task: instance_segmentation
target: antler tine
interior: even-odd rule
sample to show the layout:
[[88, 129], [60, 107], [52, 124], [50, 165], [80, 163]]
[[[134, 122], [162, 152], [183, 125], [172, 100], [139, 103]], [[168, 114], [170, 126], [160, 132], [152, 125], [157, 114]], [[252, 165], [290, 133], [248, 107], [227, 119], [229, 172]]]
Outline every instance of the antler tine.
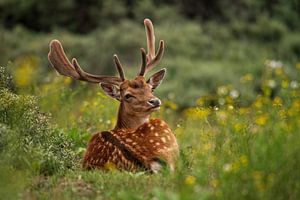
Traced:
[[67, 58], [61, 44], [58, 40], [52, 40], [50, 43], [50, 50], [48, 54], [48, 59], [57, 72], [62, 75], [71, 77], [75, 79], [79, 79], [79, 76], [70, 62]]
[[125, 80], [125, 76], [123, 68], [117, 55], [115, 53], [114, 57], [114, 61], [118, 71], [120, 77], [123, 82]]
[[52, 40], [50, 44], [50, 50], [48, 56], [48, 58], [51, 64], [59, 74], [73, 78], [73, 79], [85, 81], [93, 83], [98, 83], [103, 82], [107, 83], [118, 84], [122, 82], [122, 81], [123, 80], [118, 77], [112, 76], [103, 76], [90, 74], [82, 70], [80, 66], [75, 58], [72, 59], [72, 64], [67, 57], [61, 44], [58, 40]]
[[[164, 51], [164, 41], [162, 40], [160, 41], [158, 51], [155, 55], [155, 37], [153, 25], [150, 19], [145, 19], [144, 22], [146, 32], [147, 42], [147, 48], [148, 52], [146, 56], [146, 66], [144, 72], [140, 71], [140, 75], [143, 76], [149, 71], [156, 65], [157, 65], [161, 58], [162, 58]], [[141, 69], [142, 71], [142, 68]]]
[[146, 31], [147, 43], [148, 56], [148, 60], [150, 60], [154, 57], [155, 53], [155, 39], [154, 28], [152, 23], [150, 19], [145, 19], [144, 22], [145, 27]]
[[139, 76], [144, 76], [146, 70], [147, 60], [147, 56], [144, 48], [141, 48], [142, 61], [140, 69]]
[[163, 55], [164, 51], [164, 42], [162, 39], [159, 44], [158, 52], [157, 53], [153, 59], [152, 59], [147, 63], [146, 72], [150, 71], [154, 66], [158, 64], [158, 63], [161, 59]]

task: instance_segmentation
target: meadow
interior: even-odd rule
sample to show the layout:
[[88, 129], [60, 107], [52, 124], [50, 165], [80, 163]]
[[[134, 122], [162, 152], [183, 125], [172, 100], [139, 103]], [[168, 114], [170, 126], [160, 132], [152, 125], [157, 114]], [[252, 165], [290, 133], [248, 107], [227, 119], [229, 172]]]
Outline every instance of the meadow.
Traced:
[[[241, 106], [239, 92], [226, 84], [217, 88], [216, 95], [197, 99], [195, 106], [186, 108], [179, 114], [177, 104], [166, 99], [162, 108], [155, 116], [165, 119], [172, 127], [180, 145], [181, 154], [176, 171], [172, 173], [166, 170], [158, 174], [121, 172], [110, 166], [106, 172], [96, 170], [92, 171], [82, 171], [80, 164], [88, 140], [93, 132], [112, 128], [115, 123], [117, 104], [102, 93], [97, 86], [79, 83], [75, 88], [71, 79], [51, 74], [49, 83], [33, 87], [36, 95], [16, 94], [13, 81], [20, 86], [31, 80], [26, 78], [15, 79], [9, 75], [6, 68], [1, 67], [1, 99], [0, 103], [1, 137], [1, 184], [0, 195], [5, 199], [109, 199], [298, 199], [300, 195], [299, 175], [300, 159], [299, 154], [300, 102], [299, 79], [291, 79], [285, 72], [285, 67], [279, 62], [272, 61], [265, 63], [262, 81], [263, 93], [247, 106]], [[241, 84], [252, 84], [253, 78], [250, 73], [240, 78]], [[275, 85], [277, 89], [276, 96], [271, 96]], [[299, 75], [300, 67], [298, 63], [295, 67]], [[214, 106], [210, 106], [213, 100]]]
[[[211, 3], [204, 1], [182, 0], [178, 1], [166, 0], [121, 1], [117, 0], [98, 1], [85, 3], [73, 0], [49, 2], [38, 0], [2, 0], [0, 4], [0, 193], [0, 199], [189, 199], [254, 199], [284, 199], [295, 200], [300, 199], [300, 73], [300, 26], [299, 3], [294, 0], [270, 2], [266, 0], [242, 1], [233, 4], [231, 0], [215, 1]], [[112, 60], [112, 54], [117, 53], [125, 67], [127, 77], [134, 77], [140, 61], [139, 48], [145, 46], [145, 35], [142, 22], [145, 17], [153, 19], [157, 40], [164, 39], [166, 44], [165, 56], [156, 70], [165, 67], [168, 75], [155, 93], [162, 101], [162, 108], [153, 114], [152, 118], [162, 118], [168, 123], [176, 136], [180, 147], [180, 155], [175, 172], [164, 169], [158, 175], [145, 172], [134, 173], [119, 171], [113, 166], [107, 166], [106, 170], [83, 171], [81, 164], [87, 144], [93, 133], [113, 128], [116, 122], [118, 103], [104, 94], [99, 86], [78, 81], [57, 75], [47, 59], [48, 45], [53, 38], [61, 40], [68, 56], [77, 58], [84, 69], [90, 73], [110, 75], [116, 74]], [[58, 17], [49, 17], [56, 8]]]

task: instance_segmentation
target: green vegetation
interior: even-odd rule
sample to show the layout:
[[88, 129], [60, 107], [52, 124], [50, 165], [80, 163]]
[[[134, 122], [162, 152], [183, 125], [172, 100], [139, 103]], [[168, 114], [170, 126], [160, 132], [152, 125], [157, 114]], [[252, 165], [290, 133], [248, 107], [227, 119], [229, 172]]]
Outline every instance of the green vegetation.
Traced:
[[[0, 153], [2, 158], [1, 163], [1, 186], [0, 193], [9, 199], [19, 195], [23, 198], [62, 199], [83, 199], [87, 198], [122, 199], [149, 199], [153, 198], [164, 199], [232, 199], [299, 199], [299, 176], [300, 158], [298, 154], [300, 147], [299, 139], [300, 117], [300, 103], [299, 78], [291, 80], [281, 64], [273, 61], [266, 64], [262, 80], [263, 94], [258, 96], [248, 107], [241, 107], [239, 98], [230, 86], [220, 86], [215, 96], [198, 98], [196, 106], [185, 109], [183, 113], [179, 115], [176, 111], [177, 105], [169, 101], [165, 102], [164, 106], [157, 115], [167, 120], [173, 128], [181, 148], [181, 158], [178, 163], [178, 167], [175, 173], [164, 172], [156, 175], [141, 173], [136, 174], [114, 171], [107, 172], [93, 171], [86, 172], [80, 169], [80, 159], [92, 132], [111, 128], [115, 122], [116, 104], [99, 92], [97, 93], [98, 88], [90, 87], [85, 84], [80, 84], [77, 88], [69, 89], [70, 79], [54, 77], [49, 84], [41, 85], [35, 89], [41, 98], [38, 102], [31, 96], [15, 94], [10, 88], [11, 82], [5, 68], [1, 68], [1, 99], [0, 103], [1, 135]], [[253, 78], [250, 74], [241, 78], [244, 85], [252, 84]], [[46, 109], [53, 110], [53, 119], [49, 119], [46, 114], [41, 113], [39, 109]], [[271, 98], [275, 85], [278, 85], [276, 97]], [[206, 106], [213, 101], [217, 102], [214, 107]], [[298, 77], [300, 72], [298, 64], [296, 69]]]
[[[300, 199], [300, 193], [300, 131], [300, 13], [300, 4], [295, 0], [271, 2], [267, 0], [241, 1], [220, 0], [216, 1], [170, 0], [83, 1], [73, 0], [51, 2], [38, 0], [1, 0], [0, 5], [0, 66], [0, 84], [0, 196], [4, 199], [228, 199]], [[113, 66], [112, 55], [117, 52], [129, 77], [135, 76], [140, 61], [139, 48], [145, 45], [145, 35], [141, 20], [147, 17], [153, 19], [157, 39], [164, 39], [166, 43], [165, 57], [157, 68], [167, 67], [167, 78], [156, 92], [163, 101], [163, 107], [152, 117], [159, 117], [167, 121], [178, 138], [181, 153], [177, 170], [173, 174], [166, 170], [159, 174], [121, 172], [113, 170], [107, 172], [97, 171], [83, 171], [80, 166], [87, 143], [93, 133], [112, 128], [115, 123], [118, 103], [104, 95], [98, 86], [74, 81], [68, 78], [57, 76], [47, 60], [49, 40], [56, 38], [61, 40], [69, 57], [77, 57], [84, 69], [93, 73], [113, 75], [116, 71]], [[51, 18], [55, 9], [57, 16]]]

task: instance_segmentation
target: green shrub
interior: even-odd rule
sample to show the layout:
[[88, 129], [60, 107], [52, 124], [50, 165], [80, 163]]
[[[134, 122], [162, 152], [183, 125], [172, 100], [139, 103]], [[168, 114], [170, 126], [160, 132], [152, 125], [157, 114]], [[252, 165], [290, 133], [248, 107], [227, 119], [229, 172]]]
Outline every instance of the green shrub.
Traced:
[[[72, 149], [73, 144], [66, 136], [63, 132], [50, 127], [48, 116], [40, 112], [39, 109], [36, 98], [32, 96], [20, 95], [15, 94], [5, 88], [0, 88], [0, 112], [1, 136], [5, 140], [1, 141], [1, 153], [3, 156], [2, 162], [7, 162], [11, 165], [16, 168], [36, 170], [43, 174], [52, 174], [75, 166], [75, 155]], [[5, 80], [1, 80], [2, 84], [6, 82]]]
[[236, 36], [240, 38], [244, 38], [246, 37], [254, 39], [261, 42], [275, 42], [273, 41], [279, 42], [285, 35], [288, 31], [287, 27], [281, 21], [275, 20], [269, 17], [265, 16], [260, 16], [255, 22], [245, 23], [238, 20], [235, 21], [231, 24], [232, 28], [232, 33]]
[[290, 34], [286, 35], [286, 36], [283, 41], [280, 50], [279, 48], [279, 52], [284, 56], [282, 57], [288, 57], [291, 58], [292, 56], [294, 61], [295, 59], [295, 62], [299, 61], [300, 57], [300, 43], [299, 32], [297, 32]]

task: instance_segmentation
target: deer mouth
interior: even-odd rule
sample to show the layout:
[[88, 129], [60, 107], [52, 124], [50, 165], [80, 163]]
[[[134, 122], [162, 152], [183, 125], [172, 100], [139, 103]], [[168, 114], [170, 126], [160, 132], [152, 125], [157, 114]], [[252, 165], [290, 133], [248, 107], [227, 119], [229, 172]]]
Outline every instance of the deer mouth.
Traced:
[[153, 106], [148, 109], [148, 111], [156, 111], [160, 109], [160, 105], [155, 105], [157, 106]]

